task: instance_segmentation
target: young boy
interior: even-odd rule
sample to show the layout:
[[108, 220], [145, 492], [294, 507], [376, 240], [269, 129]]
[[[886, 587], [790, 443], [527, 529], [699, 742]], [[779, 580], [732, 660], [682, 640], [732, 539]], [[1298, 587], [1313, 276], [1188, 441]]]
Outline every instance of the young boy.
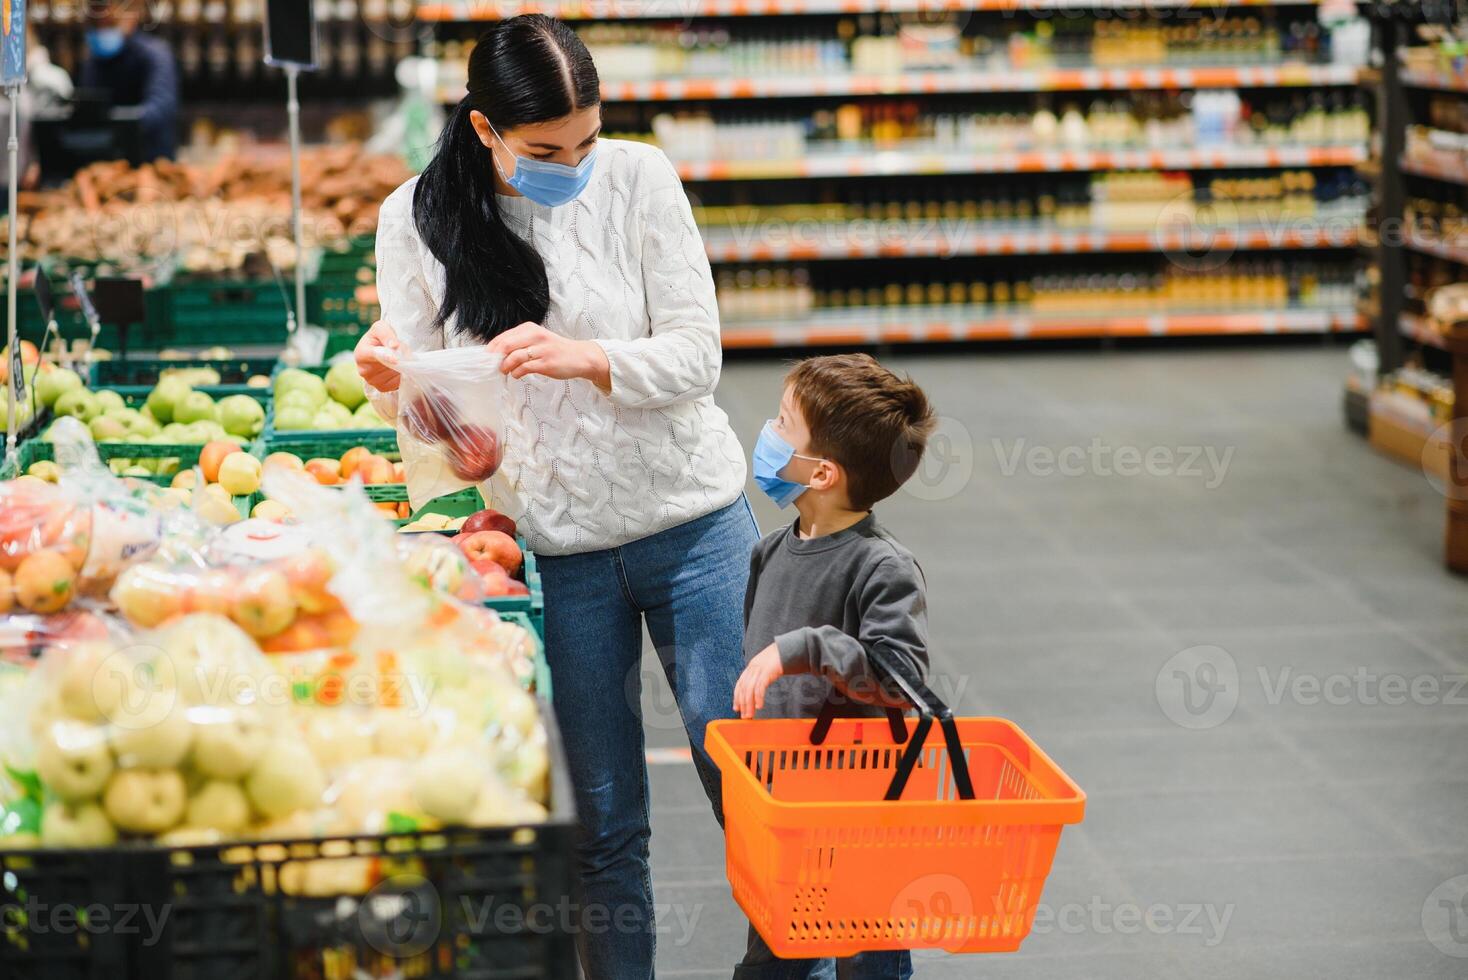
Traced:
[[[783, 508], [793, 502], [799, 515], [794, 523], [765, 537], [754, 549], [745, 604], [745, 670], [735, 688], [734, 707], [742, 718], [814, 717], [830, 699], [841, 716], [882, 715], [882, 704], [903, 704], [876, 681], [867, 652], [879, 649], [923, 676], [928, 664], [925, 583], [914, 557], [878, 524], [870, 508], [896, 491], [916, 470], [936, 420], [920, 387], [891, 373], [866, 354], [817, 357], [800, 363], [788, 374], [778, 417], [767, 423], [754, 450], [754, 475], [762, 490]], [[801, 980], [839, 976], [844, 980], [904, 980], [912, 975], [908, 952], [866, 953], [839, 963], [834, 974], [831, 961], [779, 961], [751, 928], [747, 953], [735, 980]]]

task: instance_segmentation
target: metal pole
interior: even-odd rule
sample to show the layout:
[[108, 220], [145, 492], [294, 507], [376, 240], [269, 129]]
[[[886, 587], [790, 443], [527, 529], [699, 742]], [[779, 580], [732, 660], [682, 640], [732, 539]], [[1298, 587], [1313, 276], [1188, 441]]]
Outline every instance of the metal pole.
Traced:
[[292, 204], [294, 235], [297, 253], [295, 270], [296, 302], [295, 325], [297, 329], [306, 325], [306, 289], [305, 250], [302, 201], [300, 108], [297, 89], [298, 85], [299, 67], [289, 64], [285, 69], [288, 81], [288, 106], [292, 183]]
[[[9, 164], [9, 189], [8, 193], [9, 219], [7, 306], [8, 320], [8, 348], [12, 365], [20, 362], [15, 355], [18, 349], [17, 291], [20, 268], [18, 249], [18, 223], [19, 147], [18, 132], [19, 103], [21, 88], [18, 84], [7, 87], [10, 121], [7, 147]], [[7, 416], [6, 461], [12, 459], [16, 450], [17, 421], [16, 385], [18, 379], [10, 378], [7, 383]]]

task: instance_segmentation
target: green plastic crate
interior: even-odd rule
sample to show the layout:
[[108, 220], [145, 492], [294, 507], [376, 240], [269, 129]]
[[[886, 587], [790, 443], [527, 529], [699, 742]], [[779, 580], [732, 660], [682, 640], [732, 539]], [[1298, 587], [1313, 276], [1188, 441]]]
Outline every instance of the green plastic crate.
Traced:
[[128, 387], [137, 387], [149, 390], [157, 383], [163, 371], [180, 368], [208, 367], [218, 371], [222, 384], [201, 389], [212, 392], [212, 387], [248, 389], [245, 383], [249, 377], [259, 375], [269, 377], [274, 373], [276, 358], [186, 359], [171, 359], [146, 357], [95, 361], [91, 366], [89, 387], [95, 388], [112, 388], [121, 392]]
[[260, 441], [264, 453], [287, 452], [300, 456], [303, 460], [316, 457], [339, 458], [353, 447], [363, 446], [373, 453], [398, 462], [400, 457], [395, 429], [351, 430], [337, 430], [313, 433], [291, 431], [275, 433], [270, 426], [271, 416], [267, 408], [267, 424]]
[[[287, 441], [304, 446], [314, 444], [332, 446], [345, 442], [345, 446], [336, 456], [355, 445], [365, 445], [377, 452], [373, 446], [383, 444], [383, 439], [391, 440], [392, 452], [396, 453], [396, 430], [389, 426], [367, 429], [342, 429], [315, 431], [303, 430], [276, 431], [274, 423], [275, 419], [273, 399], [267, 409], [264, 436], [267, 442], [273, 444]], [[323, 378], [327, 375], [329, 368], [322, 366], [297, 368]], [[273, 391], [277, 375], [288, 367], [284, 364], [278, 364], [271, 378], [271, 390]], [[311, 456], [329, 456], [332, 452], [309, 449]]]
[[287, 337], [288, 295], [275, 280], [199, 279], [173, 282], [168, 293], [170, 330], [166, 342], [157, 346], [210, 346], [217, 345], [284, 344]]
[[548, 702], [552, 700], [552, 685], [550, 672], [544, 649], [544, 642], [540, 632], [525, 613], [509, 611], [499, 613], [502, 620], [520, 625], [531, 635], [535, 650], [533, 658], [534, 670], [527, 684], [527, 689], [539, 695]]
[[525, 616], [543, 643], [544, 639], [544, 596], [542, 582], [536, 558], [522, 537], [516, 537], [523, 554], [523, 563], [520, 577], [531, 591], [529, 596], [498, 597], [484, 600], [484, 605], [500, 614], [519, 614]]
[[[99, 455], [105, 463], [115, 459], [161, 459], [178, 458], [180, 471], [197, 465], [202, 446], [190, 444], [112, 443], [98, 443], [96, 447]], [[53, 444], [37, 438], [28, 441], [18, 448], [17, 457], [18, 462], [17, 473], [23, 473], [35, 462], [55, 459]], [[174, 475], [141, 475], [136, 478], [164, 486], [169, 485]]]

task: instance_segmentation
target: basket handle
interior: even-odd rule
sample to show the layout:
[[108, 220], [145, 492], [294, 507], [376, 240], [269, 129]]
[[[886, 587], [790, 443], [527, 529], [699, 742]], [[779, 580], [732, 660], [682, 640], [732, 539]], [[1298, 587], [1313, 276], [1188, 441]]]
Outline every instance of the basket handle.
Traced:
[[[879, 680], [884, 677], [892, 682], [920, 715], [910, 740], [902, 710], [889, 706], [886, 711], [894, 742], [906, 745], [884, 799], [888, 801], [899, 800], [912, 773], [916, 767], [935, 718], [943, 732], [952, 774], [960, 799], [973, 800], [975, 795], [969, 770], [952, 712], [910, 669], [907, 664], [879, 649], [869, 649], [868, 660]], [[811, 745], [823, 744], [835, 718], [836, 703], [828, 698], [818, 716], [810, 737]]]

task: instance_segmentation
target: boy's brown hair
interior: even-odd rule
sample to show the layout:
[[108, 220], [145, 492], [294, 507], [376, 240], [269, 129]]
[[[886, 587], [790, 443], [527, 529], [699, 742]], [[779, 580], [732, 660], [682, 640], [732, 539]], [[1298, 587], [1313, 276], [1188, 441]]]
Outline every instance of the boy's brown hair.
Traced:
[[815, 357], [799, 362], [785, 378], [812, 436], [809, 452], [838, 462], [846, 474], [849, 502], [854, 510], [866, 510], [894, 493], [916, 470], [936, 421], [925, 393], [909, 379], [901, 378], [864, 353]]

